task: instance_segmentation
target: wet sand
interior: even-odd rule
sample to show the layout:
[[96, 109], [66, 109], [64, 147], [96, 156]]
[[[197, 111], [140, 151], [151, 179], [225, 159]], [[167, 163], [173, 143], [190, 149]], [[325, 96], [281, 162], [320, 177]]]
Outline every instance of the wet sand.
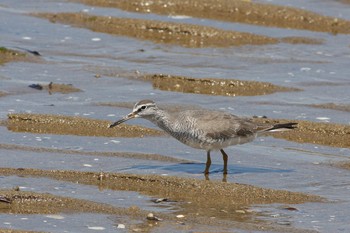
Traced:
[[329, 17], [298, 8], [259, 3], [255, 2], [239, 1], [234, 1], [198, 0], [190, 1], [172, 0], [168, 1], [156, 0], [149, 2], [141, 0], [130, 1], [126, 0], [121, 1], [95, 0], [72, 0], [74, 1], [95, 6], [110, 7], [115, 7], [127, 11], [146, 13], [151, 13], [167, 15], [181, 15], [218, 20], [251, 24], [264, 26], [299, 29], [324, 32], [333, 33], [350, 33], [350, 21], [345, 20], [338, 18]]
[[26, 146], [11, 144], [0, 144], [0, 149], [10, 150], [23, 151], [27, 151], [41, 153], [55, 153], [64, 154], [77, 155], [100, 156], [105, 156], [116, 157], [127, 158], [138, 159], [158, 161], [170, 162], [181, 163], [189, 163], [193, 161], [184, 159], [180, 159], [164, 155], [156, 154], [137, 153], [125, 152], [111, 152], [83, 151], [63, 149], [59, 149], [43, 147], [34, 147]]
[[265, 44], [278, 43], [277, 39], [267, 37], [248, 33], [244, 33], [222, 30], [210, 27], [195, 25], [174, 23], [150, 20], [118, 18], [90, 15], [83, 13], [61, 13], [57, 14], [43, 13], [34, 14], [34, 16], [48, 19], [54, 23], [60, 23], [69, 24], [78, 27], [87, 28], [94, 31], [117, 35], [128, 36], [143, 40], [149, 40], [156, 43], [164, 43], [196, 48], [201, 47], [223, 47], [251, 44], [260, 45]]
[[2, 123], [7, 125], [8, 129], [14, 132], [26, 132], [46, 134], [76, 135], [83, 136], [92, 136], [115, 137], [133, 137], [156, 136], [161, 136], [165, 134], [158, 130], [125, 124], [110, 129], [108, 127], [112, 122], [101, 120], [78, 117], [43, 114], [9, 114], [8, 117], [9, 121], [6, 123]]
[[4, 47], [0, 47], [0, 65], [3, 65], [4, 63], [13, 62], [36, 62], [40, 60], [36, 57], [32, 56], [28, 56], [28, 54], [26, 53], [10, 49]]
[[[97, 186], [101, 189], [105, 189], [131, 191], [135, 191], [152, 197], [161, 198], [167, 198], [181, 206], [183, 210], [170, 214], [155, 213], [161, 218], [170, 221], [176, 221], [176, 215], [180, 213], [185, 215], [184, 221], [186, 225], [191, 224], [219, 225], [224, 224], [228, 227], [231, 226], [247, 229], [258, 229], [263, 227], [274, 231], [283, 229], [283, 226], [273, 226], [269, 222], [259, 221], [257, 222], [251, 219], [256, 213], [246, 210], [249, 206], [255, 204], [282, 203], [290, 205], [308, 202], [322, 202], [326, 200], [318, 196], [281, 190], [275, 190], [255, 187], [250, 185], [237, 184], [176, 177], [168, 177], [156, 175], [139, 175], [115, 173], [102, 173], [103, 177], [101, 180], [101, 173], [95, 172], [88, 172], [53, 170], [22, 169], [0, 168], [0, 175], [5, 176], [44, 177], [57, 180]], [[94, 202], [54, 196], [50, 194], [44, 194], [6, 190], [7, 191], [0, 191], [0, 195], [9, 198], [12, 202], [9, 207], [5, 212], [18, 214], [22, 213], [33, 214], [43, 213], [48, 214], [70, 211], [77, 212], [89, 212], [125, 215], [140, 218], [145, 218], [148, 213], [138, 208], [120, 208]], [[220, 202], [214, 197], [220, 196]], [[208, 217], [216, 216], [216, 218], [208, 218]]]
[[[168, 198], [177, 211], [164, 213], [154, 211], [155, 215], [163, 219], [159, 224], [174, 230], [190, 230], [193, 225], [199, 225], [203, 228], [193, 227], [196, 232], [207, 227], [217, 227], [221, 229], [243, 229], [249, 231], [294, 232], [316, 232], [312, 230], [299, 229], [293, 225], [289, 226], [280, 225], [272, 220], [260, 220], [261, 213], [254, 212], [250, 207], [257, 205], [279, 203], [294, 211], [293, 205], [308, 202], [328, 202], [324, 197], [282, 190], [274, 190], [250, 185], [155, 175], [140, 175], [116, 173], [12, 168], [0, 168], [0, 176], [35, 177], [95, 186], [100, 189], [138, 192], [153, 198]], [[171, 16], [187, 16], [273, 27], [290, 28], [331, 33], [350, 33], [350, 21], [329, 17], [296, 8], [242, 1], [207, 0], [186, 2], [178, 0], [162, 1], [116, 1], [76, 0], [75, 2], [107, 7], [117, 7], [126, 11], [161, 14]], [[278, 43], [319, 45], [324, 42], [320, 39], [301, 37], [275, 38], [253, 34], [221, 30], [207, 26], [162, 22], [158, 21], [95, 16], [82, 13], [36, 13], [35, 16], [48, 19], [54, 23], [61, 23], [119, 36], [126, 36], [162, 44], [171, 44], [191, 48], [239, 46], [244, 45], [266, 45]], [[0, 123], [11, 131], [38, 134], [55, 134], [100, 137], [164, 137], [164, 133], [158, 130], [124, 124], [112, 129], [106, 127], [112, 122], [95, 119], [48, 114], [23, 114], [13, 113]], [[0, 195], [10, 199], [12, 203], [1, 203], [0, 212], [8, 214], [33, 214], [88, 213], [109, 214], [119, 216], [126, 216], [141, 222], [139, 226], [133, 226], [127, 230], [138, 229], [145, 231], [153, 231], [156, 224], [146, 219], [148, 212], [136, 206], [129, 208], [122, 208], [95, 202], [43, 193], [28, 192], [13, 190], [0, 190]], [[265, 95], [277, 92], [298, 91], [299, 89], [279, 86], [266, 82], [243, 81], [232, 79], [195, 78], [184, 76], [153, 74], [130, 77], [146, 82], [150, 82], [156, 89], [175, 92], [225, 96], [244, 96]], [[350, 148], [350, 127], [347, 125], [283, 119], [253, 119], [260, 122], [271, 123], [298, 122], [298, 128], [291, 131], [271, 134], [271, 136], [301, 143], [307, 143], [344, 148]], [[108, 156], [179, 163], [186, 163], [190, 161], [157, 154], [122, 152], [94, 152], [0, 143], [0, 149], [11, 151], [28, 151], [38, 153], [55, 153], [67, 155]], [[37, 61], [36, 57], [29, 54], [0, 48], [0, 63], [22, 61]], [[63, 94], [82, 91], [77, 87], [67, 84], [52, 83], [43, 86], [43, 90], [50, 93], [58, 92]], [[349, 111], [348, 107], [331, 104], [312, 105], [312, 107]], [[132, 103], [98, 103], [97, 106], [132, 107]], [[350, 170], [349, 162], [345, 161], [334, 166]], [[55, 55], [69, 56], [67, 51], [56, 51]], [[0, 229], [1, 232], [30, 232], [28, 231]], [[184, 214], [185, 218], [179, 221], [176, 214]], [[1, 90], [0, 97], [7, 94], [6, 90]], [[115, 59], [114, 55], [110, 55], [109, 59]], [[77, 53], [70, 56], [83, 56]], [[92, 57], [101, 55], [88, 54]], [[185, 106], [178, 106], [175, 111]]]
[[344, 162], [340, 162], [331, 164], [333, 166], [344, 169], [350, 170], [350, 161], [342, 161]]
[[345, 105], [345, 104], [343, 105], [331, 103], [328, 103], [324, 104], [317, 104], [309, 105], [309, 106], [317, 108], [325, 109], [329, 109], [341, 111], [350, 112], [350, 105]]
[[55, 14], [47, 13], [37, 13], [31, 15], [50, 20], [53, 23], [58, 23], [69, 24], [76, 27], [80, 27], [89, 29], [93, 31], [117, 35], [127, 36], [143, 40], [149, 40], [156, 43], [172, 44], [191, 48], [212, 47], [223, 47], [247, 45], [261, 45], [272, 44], [281, 42], [295, 44], [319, 44], [323, 41], [311, 38], [289, 37], [291, 38], [275, 38], [248, 33], [233, 31], [228, 31], [205, 26], [149, 20], [126, 18], [120, 18], [99, 16], [82, 13], [59, 13]]
[[[166, 197], [178, 201], [188, 201], [202, 205], [203, 208], [209, 206], [220, 205], [223, 209], [225, 206], [238, 205], [245, 205], [273, 203], [279, 203], [294, 204], [312, 201], [319, 202], [325, 199], [314, 195], [310, 195], [303, 193], [299, 193], [282, 190], [275, 190], [257, 187], [243, 184], [227, 183], [219, 181], [210, 181], [187, 178], [176, 177], [156, 175], [142, 175], [115, 173], [103, 173], [104, 179], [100, 180], [101, 173], [97, 172], [86, 172], [74, 171], [52, 170], [28, 169], [20, 168], [16, 169], [12, 168], [0, 168], [0, 174], [8, 176], [12, 175], [36, 177], [45, 177], [63, 181], [76, 182], [83, 184], [94, 185], [115, 190], [136, 191], [144, 194], [156, 197]], [[226, 197], [218, 203], [215, 199], [208, 200], [214, 196]]]
[[82, 91], [81, 89], [77, 88], [70, 84], [63, 84], [55, 83], [51, 83], [47, 85], [45, 85], [42, 87], [50, 93], [59, 93], [66, 94], [75, 92], [79, 92]]
[[10, 229], [6, 229], [0, 228], [0, 232], [5, 233], [43, 233], [43, 231], [34, 231], [24, 230]]
[[[29, 132], [34, 133], [57, 134], [69, 135], [92, 136], [115, 137], [133, 137], [156, 136], [165, 136], [166, 134], [159, 130], [125, 124], [122, 124], [112, 129], [108, 129], [109, 124], [113, 122], [77, 117], [62, 116], [56, 115], [32, 114], [8, 114], [9, 119], [1, 124], [7, 126], [9, 130], [16, 132]], [[335, 147], [350, 148], [350, 126], [330, 123], [324, 123], [296, 120], [278, 119], [253, 118], [254, 121], [261, 123], [281, 123], [294, 122], [298, 123], [297, 129], [283, 132], [271, 133], [271, 136], [301, 143], [310, 143]]]
[[339, 111], [350, 112], [350, 105], [346, 104], [325, 103], [321, 104], [297, 104], [295, 103], [291, 104], [278, 102], [270, 101], [261, 101], [257, 102], [253, 102], [260, 105], [280, 105], [293, 107], [294, 106], [300, 106], [317, 108], [324, 109], [336, 110]]
[[268, 82], [250, 81], [229, 78], [225, 79], [211, 78], [196, 78], [185, 76], [181, 76], [165, 74], [139, 74], [123, 73], [111, 70], [100, 68], [92, 69], [100, 75], [111, 77], [116, 77], [120, 78], [123, 77], [135, 80], [145, 81], [151, 83], [154, 89], [158, 89], [164, 91], [209, 95], [232, 96], [249, 96], [266, 95], [278, 92], [284, 92], [301, 91], [301, 89], [289, 87], [279, 86]]
[[62, 84], [50, 82], [49, 84], [45, 85], [37, 84], [33, 84], [28, 87], [30, 87], [39, 90], [44, 90], [48, 92], [49, 94], [58, 93], [66, 94], [76, 92], [78, 92], [83, 91], [78, 88], [75, 88], [73, 85], [69, 84]]
[[153, 75], [149, 75], [141, 76], [139, 79], [152, 83], [153, 88], [165, 91], [173, 91], [186, 93], [190, 93], [211, 95], [234, 96], [249, 96], [264, 95], [271, 94], [276, 92], [291, 91], [300, 91], [300, 89], [279, 86], [271, 84], [272, 83], [262, 82], [246, 81], [230, 79], [221, 79], [199, 78], [195, 78], [180, 76], [155, 74]]
[[275, 119], [254, 118], [254, 121], [265, 123], [281, 123], [294, 122], [298, 123], [297, 129], [292, 130], [278, 133], [271, 133], [271, 136], [288, 140], [301, 143], [309, 143], [328, 146], [335, 147], [346, 148], [350, 148], [350, 126], [346, 125], [330, 123], [323, 123], [307, 121], [297, 120]]

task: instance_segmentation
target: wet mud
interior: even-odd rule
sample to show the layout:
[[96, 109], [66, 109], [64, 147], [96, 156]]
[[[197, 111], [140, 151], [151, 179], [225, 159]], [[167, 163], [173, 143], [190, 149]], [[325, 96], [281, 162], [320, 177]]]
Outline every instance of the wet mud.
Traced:
[[325, 32], [337, 34], [338, 33], [350, 33], [350, 21], [339, 18], [335, 18], [322, 15], [298, 8], [259, 3], [249, 1], [203, 0], [186, 1], [176, 0], [165, 1], [159, 0], [150, 1], [136, 0], [132, 1], [124, 0], [120, 1], [98, 0], [73, 0], [73, 1], [96, 6], [119, 8], [126, 11], [146, 13], [152, 13], [172, 16], [181, 15], [218, 20], [251, 24], [263, 26], [298, 29]]
[[[167, 135], [163, 131], [139, 126], [134, 126], [126, 124], [122, 124], [114, 128], [110, 129], [108, 127], [111, 122], [107, 121], [86, 118], [55, 115], [35, 114], [8, 114], [8, 120], [1, 123], [2, 125], [6, 125], [9, 130], [15, 132], [25, 132], [47, 134], [58, 134], [69, 135], [92, 136], [115, 137], [133, 137], [156, 136], [163, 136]], [[328, 146], [346, 148], [350, 148], [350, 126], [340, 124], [316, 122], [296, 120], [278, 119], [253, 118], [254, 121], [261, 123], [281, 123], [294, 122], [298, 123], [297, 129], [283, 132], [276, 132], [269, 134], [270, 136], [300, 143], [310, 143]]]
[[[5, 176], [44, 177], [62, 181], [91, 185], [104, 189], [131, 191], [135, 191], [153, 197], [162, 198], [166, 197], [175, 202], [182, 209], [172, 214], [167, 214], [157, 213], [158, 216], [167, 220], [175, 220], [175, 216], [180, 213], [185, 215], [184, 223], [197, 223], [218, 225], [223, 224], [222, 220], [227, 220], [223, 223], [228, 226], [240, 225], [242, 222], [255, 223], [251, 217], [257, 214], [248, 210], [249, 206], [255, 204], [280, 203], [291, 204], [298, 204], [306, 202], [324, 202], [326, 200], [318, 196], [281, 190], [276, 190], [261, 188], [249, 185], [237, 184], [176, 177], [172, 177], [156, 175], [139, 175], [115, 173], [103, 173], [103, 179], [100, 179], [102, 173], [94, 172], [86, 172], [54, 170], [24, 169], [0, 168], [0, 175]], [[37, 194], [20, 192], [20, 196], [16, 193], [19, 191], [0, 191], [0, 195], [5, 197], [11, 200], [15, 197], [23, 201], [18, 201], [18, 203], [22, 203], [9, 208], [15, 212], [26, 211], [33, 214], [45, 211], [45, 213], [55, 213], [70, 210], [75, 211], [82, 211], [113, 214], [121, 214], [135, 217], [145, 217], [146, 213], [138, 208], [136, 212], [132, 209], [118, 208], [103, 204], [69, 198], [64, 198], [58, 197], [48, 194]], [[266, 225], [263, 221], [259, 221], [255, 227], [260, 228]], [[220, 196], [220, 202], [214, 197]], [[42, 202], [35, 206], [39, 199]], [[244, 227], [254, 227], [248, 224]], [[216, 218], [208, 218], [208, 217], [216, 216]], [[274, 229], [273, 225], [268, 225]]]

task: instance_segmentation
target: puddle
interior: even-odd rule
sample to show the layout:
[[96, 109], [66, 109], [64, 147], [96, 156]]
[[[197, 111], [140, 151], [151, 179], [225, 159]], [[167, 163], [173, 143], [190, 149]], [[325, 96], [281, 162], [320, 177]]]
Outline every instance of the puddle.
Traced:
[[[52, 214], [34, 215], [20, 214], [12, 215], [0, 214], [1, 220], [1, 226], [0, 231], [7, 233], [13, 232], [18, 233], [23, 233], [28, 232], [32, 233], [43, 232], [52, 232], [54, 233], [75, 231], [76, 232], [82, 231], [87, 232], [106, 231], [110, 232], [115, 231], [122, 231], [122, 229], [118, 229], [118, 224], [124, 223], [129, 230], [134, 222], [143, 222], [141, 221], [136, 221], [130, 218], [116, 215], [114, 217], [110, 215], [100, 214], [79, 213], [77, 214], [62, 213], [60, 214]], [[32, 229], [31, 231], [25, 230], [29, 228]]]

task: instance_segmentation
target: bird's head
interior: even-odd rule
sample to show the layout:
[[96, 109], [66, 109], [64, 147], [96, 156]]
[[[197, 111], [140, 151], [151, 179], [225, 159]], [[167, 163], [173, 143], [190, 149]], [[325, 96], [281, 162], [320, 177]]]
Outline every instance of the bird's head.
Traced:
[[135, 118], [141, 117], [145, 118], [152, 117], [156, 112], [158, 108], [157, 107], [154, 101], [150, 100], [141, 100], [134, 105], [133, 111], [121, 119], [117, 121], [110, 125], [109, 124], [109, 128], [115, 127], [116, 126], [128, 120]]

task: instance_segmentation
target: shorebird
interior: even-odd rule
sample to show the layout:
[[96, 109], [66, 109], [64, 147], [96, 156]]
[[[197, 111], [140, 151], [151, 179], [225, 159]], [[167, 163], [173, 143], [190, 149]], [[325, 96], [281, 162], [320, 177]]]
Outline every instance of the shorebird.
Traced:
[[204, 172], [207, 176], [211, 163], [211, 159], [210, 152], [214, 150], [219, 150], [222, 154], [224, 163], [223, 174], [227, 174], [227, 166], [228, 156], [223, 149], [229, 146], [251, 142], [257, 137], [267, 132], [271, 132], [282, 131], [296, 128], [297, 123], [271, 124], [262, 124], [254, 123], [251, 119], [239, 117], [226, 112], [209, 110], [188, 110], [173, 112], [167, 111], [158, 107], [154, 101], [150, 100], [141, 100], [135, 104], [132, 112], [109, 126], [111, 128], [131, 119], [140, 117], [150, 121], [179, 141], [189, 146], [194, 148], [206, 150], [207, 156], [206, 166]]

